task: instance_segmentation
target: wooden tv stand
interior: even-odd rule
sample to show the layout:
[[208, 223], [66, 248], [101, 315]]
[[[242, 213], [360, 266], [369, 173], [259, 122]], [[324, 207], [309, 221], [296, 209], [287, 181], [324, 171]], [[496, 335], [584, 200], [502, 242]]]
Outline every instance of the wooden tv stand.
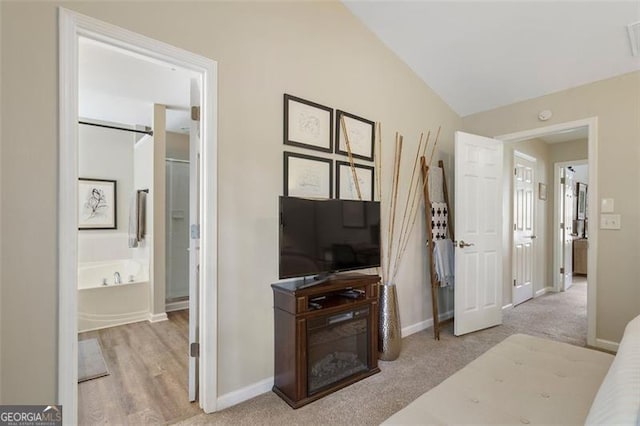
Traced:
[[336, 276], [322, 283], [307, 287], [300, 287], [307, 283], [302, 280], [292, 282], [272, 284], [274, 299], [275, 352], [275, 373], [273, 391], [294, 408], [298, 408], [346, 386], [378, 372], [378, 286], [381, 278], [376, 275], [350, 274]]

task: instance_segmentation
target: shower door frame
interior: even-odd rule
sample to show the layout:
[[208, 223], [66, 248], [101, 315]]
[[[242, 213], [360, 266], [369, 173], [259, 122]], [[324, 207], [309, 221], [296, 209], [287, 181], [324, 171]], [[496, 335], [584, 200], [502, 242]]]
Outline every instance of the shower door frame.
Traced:
[[58, 309], [58, 388], [57, 403], [65, 406], [65, 424], [77, 424], [78, 397], [77, 392], [77, 367], [78, 355], [77, 332], [77, 212], [78, 152], [78, 37], [87, 37], [148, 58], [191, 70], [200, 75], [202, 86], [201, 98], [203, 111], [201, 127], [200, 192], [201, 241], [200, 246], [201, 263], [199, 285], [199, 339], [200, 345], [199, 404], [207, 414], [217, 410], [217, 261], [217, 158], [218, 154], [217, 135], [217, 62], [207, 58], [64, 8], [59, 7], [59, 144], [58, 269], [59, 294]]

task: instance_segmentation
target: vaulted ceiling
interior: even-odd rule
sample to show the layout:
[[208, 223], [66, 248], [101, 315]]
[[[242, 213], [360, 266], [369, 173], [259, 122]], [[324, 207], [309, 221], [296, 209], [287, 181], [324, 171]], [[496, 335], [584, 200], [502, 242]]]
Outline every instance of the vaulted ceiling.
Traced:
[[343, 3], [373, 32], [404, 61], [459, 115], [464, 116], [630, 72], [640, 69], [640, 56], [632, 56], [627, 25], [640, 20], [640, 1], [370, 1], [347, 1]]

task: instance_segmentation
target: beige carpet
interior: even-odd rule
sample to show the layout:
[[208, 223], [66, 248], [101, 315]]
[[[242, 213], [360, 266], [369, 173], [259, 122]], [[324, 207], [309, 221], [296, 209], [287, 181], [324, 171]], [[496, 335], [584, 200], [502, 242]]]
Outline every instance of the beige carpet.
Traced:
[[550, 293], [522, 304], [513, 309], [505, 311], [502, 325], [460, 337], [452, 336], [452, 322], [447, 323], [441, 333], [441, 341], [434, 341], [431, 328], [403, 339], [403, 350], [399, 359], [392, 362], [380, 362], [381, 372], [301, 408], [294, 410], [271, 391], [240, 404], [210, 415], [203, 414], [181, 421], [180, 425], [200, 425], [211, 424], [234, 425], [243, 424], [247, 425], [266, 424], [272, 425], [319, 424], [378, 424], [428, 390], [435, 386], [493, 346], [512, 334], [524, 333], [584, 346], [586, 342], [586, 282], [581, 281], [564, 293]]

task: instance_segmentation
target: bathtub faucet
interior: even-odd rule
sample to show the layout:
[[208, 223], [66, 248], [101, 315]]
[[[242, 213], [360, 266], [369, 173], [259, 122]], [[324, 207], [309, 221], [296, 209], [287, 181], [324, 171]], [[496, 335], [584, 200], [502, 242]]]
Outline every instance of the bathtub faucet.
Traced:
[[114, 275], [114, 283], [116, 284], [120, 284], [121, 282], [121, 277], [119, 272], [115, 272]]

